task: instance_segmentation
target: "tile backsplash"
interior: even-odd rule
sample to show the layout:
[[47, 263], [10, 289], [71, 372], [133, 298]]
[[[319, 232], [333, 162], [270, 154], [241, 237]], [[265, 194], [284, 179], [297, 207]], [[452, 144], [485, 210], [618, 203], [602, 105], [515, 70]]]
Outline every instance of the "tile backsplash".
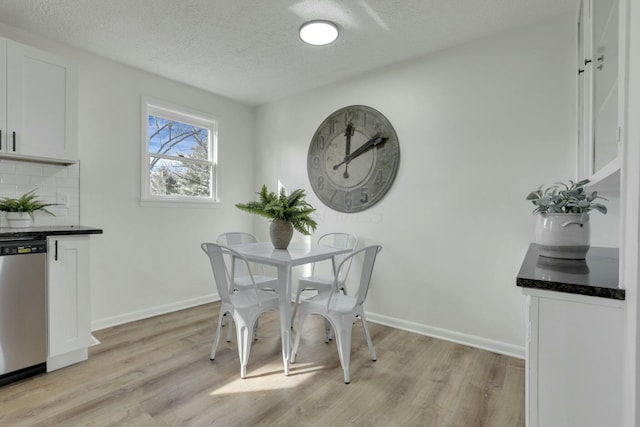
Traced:
[[[48, 208], [55, 216], [40, 212], [35, 213], [35, 226], [68, 225], [80, 225], [79, 176], [79, 164], [69, 165], [60, 165], [46, 164], [0, 159], [0, 197], [18, 197], [27, 192], [36, 189], [35, 194], [42, 200], [48, 203], [60, 203], [60, 206], [52, 206]], [[0, 226], [7, 227], [6, 212], [0, 212]]]

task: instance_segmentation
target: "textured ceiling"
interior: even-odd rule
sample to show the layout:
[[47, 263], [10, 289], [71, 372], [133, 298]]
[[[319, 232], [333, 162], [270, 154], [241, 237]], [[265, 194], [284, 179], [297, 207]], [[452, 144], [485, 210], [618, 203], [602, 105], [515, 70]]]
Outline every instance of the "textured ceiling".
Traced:
[[[234, 0], [0, 0], [0, 22], [101, 55], [108, 58], [253, 105], [269, 102], [392, 64], [512, 27], [524, 25], [573, 10], [577, 0]], [[312, 19], [330, 19], [339, 25], [341, 32], [338, 42], [322, 47], [305, 45], [296, 34], [302, 22]]]

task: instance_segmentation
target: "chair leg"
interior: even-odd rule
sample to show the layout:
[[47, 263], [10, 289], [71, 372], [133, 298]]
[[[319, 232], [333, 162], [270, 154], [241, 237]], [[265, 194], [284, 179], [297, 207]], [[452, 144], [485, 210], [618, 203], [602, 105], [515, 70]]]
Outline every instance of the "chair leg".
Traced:
[[[258, 338], [257, 334], [258, 326], [258, 321], [257, 319], [255, 325], [254, 323], [253, 332], [253, 340], [257, 340]], [[227, 337], [226, 341], [229, 342], [231, 341], [232, 330], [233, 329], [229, 326], [227, 330]]]
[[376, 353], [371, 339], [367, 323], [363, 312], [361, 315], [361, 320], [367, 344], [371, 353], [371, 357], [373, 361], [376, 361], [377, 359]]
[[215, 359], [215, 355], [219, 341], [220, 336], [221, 332], [222, 323], [226, 314], [227, 313], [221, 311], [219, 315], [218, 326], [217, 324], [216, 332], [210, 355], [210, 360], [214, 360]]
[[304, 289], [302, 289], [299, 285], [296, 295], [293, 311], [291, 317], [291, 324], [293, 329], [294, 320], [298, 309], [298, 306], [300, 302], [301, 294]]
[[352, 314], [347, 315], [341, 315], [334, 318], [335, 331], [338, 350], [340, 360], [344, 374], [344, 380], [345, 384], [350, 384], [350, 378], [349, 370], [350, 362], [351, 344], [352, 326]]
[[229, 318], [227, 325], [227, 335], [226, 340], [227, 342], [231, 342], [232, 328], [232, 323], [234, 323], [234, 320], [230, 315]]
[[299, 346], [301, 338], [302, 333], [303, 323], [306, 317], [307, 313], [302, 310], [298, 318], [298, 322], [296, 326], [296, 335], [291, 353], [290, 359], [291, 363], [295, 363], [296, 356]]
[[[327, 343], [333, 339], [333, 332], [331, 328], [330, 324], [325, 318], [325, 341], [323, 342]], [[346, 287], [342, 286], [338, 289], [343, 291], [344, 295], [347, 295]]]
[[239, 357], [241, 368], [241, 377], [242, 379], [246, 378], [246, 372], [250, 351], [252, 338], [252, 334], [253, 328], [249, 328], [248, 325], [241, 321], [236, 321], [236, 326], [237, 342]]
[[325, 337], [324, 342], [327, 343], [332, 340], [333, 337], [332, 330], [330, 322], [326, 319], [324, 319], [325, 329]]

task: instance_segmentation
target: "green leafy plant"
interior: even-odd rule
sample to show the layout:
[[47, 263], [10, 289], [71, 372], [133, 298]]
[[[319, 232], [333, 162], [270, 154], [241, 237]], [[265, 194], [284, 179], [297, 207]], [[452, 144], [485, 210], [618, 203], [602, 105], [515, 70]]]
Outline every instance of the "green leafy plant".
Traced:
[[3, 197], [0, 201], [0, 211], [11, 212], [23, 212], [29, 214], [32, 220], [34, 219], [34, 211], [41, 211], [56, 216], [46, 208], [48, 207], [58, 205], [54, 203], [46, 203], [39, 199], [35, 194], [35, 189], [24, 194], [18, 198], [13, 198]]
[[569, 184], [558, 182], [546, 188], [542, 185], [538, 190], [530, 192], [526, 198], [536, 206], [533, 213], [587, 213], [592, 210], [596, 210], [604, 214], [607, 214], [607, 208], [602, 204], [595, 201], [599, 199], [606, 200], [595, 191], [588, 193], [584, 187], [591, 181], [587, 179], [577, 182], [569, 180]]
[[310, 235], [313, 230], [314, 232], [318, 224], [310, 216], [315, 210], [305, 199], [305, 193], [303, 189], [297, 189], [287, 196], [283, 188], [279, 194], [268, 191], [266, 185], [263, 185], [259, 193], [259, 200], [235, 205], [238, 209], [265, 217], [272, 220], [278, 219], [287, 221], [291, 223], [295, 230], [304, 235]]

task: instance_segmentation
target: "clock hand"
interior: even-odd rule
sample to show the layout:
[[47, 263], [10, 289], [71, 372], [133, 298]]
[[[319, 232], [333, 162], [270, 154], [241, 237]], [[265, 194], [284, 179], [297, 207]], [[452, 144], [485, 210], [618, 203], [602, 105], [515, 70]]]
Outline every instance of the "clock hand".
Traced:
[[380, 143], [386, 142], [387, 138], [381, 138], [380, 133], [376, 133], [371, 139], [366, 142], [352, 153], [350, 155], [346, 156], [344, 160], [348, 163], [349, 162], [362, 154], [370, 148]]
[[[350, 155], [351, 137], [354, 133], [354, 129], [351, 123], [349, 123], [345, 131], [346, 140], [345, 147], [345, 157]], [[347, 162], [343, 176], [345, 179], [349, 178], [348, 167], [348, 162]]]
[[351, 123], [350, 122], [345, 130], [346, 143], [345, 148], [345, 156], [348, 156], [350, 153], [351, 137], [352, 137], [354, 133], [354, 129]]
[[376, 133], [371, 139], [366, 142], [352, 153], [348, 155], [346, 155], [342, 162], [338, 164], [333, 166], [334, 171], [343, 164], [348, 163], [355, 158], [359, 156], [372, 147], [381, 143], [387, 142], [388, 138], [381, 138], [380, 133]]

